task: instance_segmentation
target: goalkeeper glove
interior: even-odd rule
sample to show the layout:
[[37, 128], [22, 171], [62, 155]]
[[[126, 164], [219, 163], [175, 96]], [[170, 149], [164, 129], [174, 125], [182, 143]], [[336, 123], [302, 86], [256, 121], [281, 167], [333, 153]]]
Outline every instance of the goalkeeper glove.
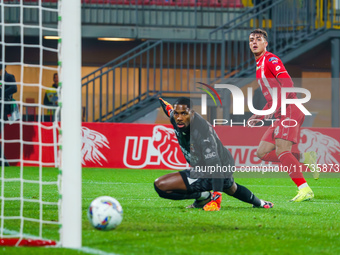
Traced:
[[166, 101], [161, 98], [159, 98], [160, 102], [161, 105], [163, 110], [168, 117], [170, 117], [170, 115], [173, 109], [172, 105]]

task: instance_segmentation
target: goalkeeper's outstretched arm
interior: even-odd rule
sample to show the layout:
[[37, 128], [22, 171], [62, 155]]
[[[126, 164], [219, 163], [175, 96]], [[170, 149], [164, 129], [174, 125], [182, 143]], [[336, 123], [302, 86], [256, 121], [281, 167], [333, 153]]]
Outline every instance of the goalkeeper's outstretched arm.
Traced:
[[170, 117], [170, 115], [173, 110], [173, 108], [171, 104], [161, 98], [159, 98], [160, 102], [161, 105], [163, 110], [168, 117]]

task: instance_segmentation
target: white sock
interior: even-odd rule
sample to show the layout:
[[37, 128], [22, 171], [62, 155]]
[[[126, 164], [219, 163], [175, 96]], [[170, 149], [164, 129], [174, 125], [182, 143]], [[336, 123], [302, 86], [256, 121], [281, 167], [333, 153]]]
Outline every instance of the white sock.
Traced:
[[197, 200], [203, 200], [207, 199], [210, 195], [210, 192], [206, 191], [202, 192], [201, 193], [200, 199], [199, 197]]
[[300, 190], [304, 188], [309, 186], [307, 183], [307, 182], [303, 184], [299, 186], [298, 187], [299, 191]]
[[261, 203], [260, 207], [263, 207], [265, 205], [265, 201], [261, 199], [261, 201], [260, 199]]

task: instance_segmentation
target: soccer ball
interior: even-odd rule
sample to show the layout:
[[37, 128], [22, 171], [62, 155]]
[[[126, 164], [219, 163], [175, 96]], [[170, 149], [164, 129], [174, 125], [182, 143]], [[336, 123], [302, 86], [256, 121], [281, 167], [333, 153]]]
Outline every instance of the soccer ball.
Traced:
[[109, 196], [102, 196], [93, 200], [90, 205], [88, 211], [88, 218], [92, 226], [97, 229], [106, 231], [114, 229], [121, 223], [123, 216], [123, 211], [121, 206], [119, 202], [115, 199]]

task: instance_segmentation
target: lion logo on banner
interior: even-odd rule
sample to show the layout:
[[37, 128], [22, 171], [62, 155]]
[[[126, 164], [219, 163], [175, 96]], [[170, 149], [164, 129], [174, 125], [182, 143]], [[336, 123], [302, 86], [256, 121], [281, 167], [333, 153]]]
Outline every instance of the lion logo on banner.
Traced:
[[182, 168], [180, 167], [185, 167], [186, 163], [183, 159], [184, 158], [179, 159], [178, 156], [181, 156], [181, 152], [179, 147], [177, 138], [173, 129], [162, 126], [155, 126], [153, 130], [152, 143], [154, 147], [158, 150], [161, 155], [163, 163], [170, 168], [172, 167], [176, 167]]
[[152, 136], [126, 136], [124, 151], [123, 160], [125, 166], [131, 168], [142, 168], [147, 166], [164, 164], [166, 166], [172, 169], [184, 169], [188, 167], [188, 165], [179, 147], [177, 139], [175, 133], [173, 129], [159, 125], [154, 127], [152, 132]]
[[335, 139], [329, 136], [323, 134], [319, 132], [315, 132], [307, 129], [302, 129], [300, 136], [300, 143], [298, 144], [298, 148], [300, 152], [313, 151], [317, 152], [318, 156], [317, 162], [320, 164], [339, 164], [339, 162], [334, 158], [332, 154], [340, 153], [340, 142]]
[[82, 147], [81, 151], [82, 155], [82, 164], [86, 166], [86, 162], [98, 163], [102, 166], [101, 160], [102, 161], [103, 160], [107, 161], [106, 157], [99, 150], [105, 147], [109, 149], [110, 149], [108, 140], [107, 139], [104, 135], [96, 131], [90, 129], [86, 127], [82, 127], [81, 131], [82, 133]]

